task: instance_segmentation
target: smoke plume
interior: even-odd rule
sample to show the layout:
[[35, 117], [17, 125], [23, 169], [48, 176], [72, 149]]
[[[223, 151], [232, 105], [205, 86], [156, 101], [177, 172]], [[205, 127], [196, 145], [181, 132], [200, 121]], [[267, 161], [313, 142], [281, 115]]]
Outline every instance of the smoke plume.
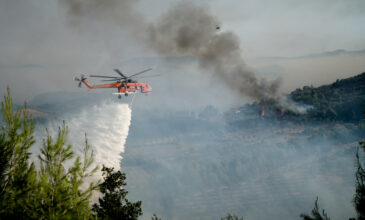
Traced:
[[[68, 142], [72, 144], [74, 152], [78, 155], [82, 156], [82, 152], [84, 145], [84, 134], [86, 133], [90, 144], [95, 156], [95, 162], [101, 168], [103, 164], [109, 167], [113, 167], [118, 170], [120, 169], [121, 155], [124, 151], [124, 148], [128, 134], [131, 118], [131, 110], [127, 104], [108, 101], [99, 105], [89, 106], [85, 107], [81, 112], [73, 114], [65, 114], [64, 119], [69, 130]], [[59, 120], [53, 121], [46, 125], [51, 134], [56, 134], [60, 123]], [[43, 128], [36, 132], [36, 137], [44, 137], [45, 129]], [[38, 156], [38, 153], [33, 154]], [[102, 177], [99, 174], [98, 177]]]
[[[269, 103], [278, 107], [287, 106], [287, 101], [283, 101], [279, 90], [281, 83], [280, 79], [269, 81], [263, 78], [259, 79], [252, 70], [246, 66], [242, 54], [242, 50], [239, 38], [235, 33], [228, 31], [220, 32], [221, 21], [207, 8], [190, 3], [183, 2], [179, 3], [172, 7], [155, 22], [149, 23], [134, 9], [138, 1], [128, 0], [117, 1], [117, 0], [100, 1], [96, 0], [87, 1], [77, 0], [60, 0], [62, 4], [66, 5], [68, 12], [72, 18], [72, 22], [81, 24], [84, 19], [105, 19], [119, 25], [122, 29], [126, 28], [130, 29], [134, 38], [144, 43], [146, 47], [151, 49], [158, 54], [164, 56], [191, 56], [197, 58], [200, 66], [202, 70], [220, 78], [228, 87], [242, 96], [247, 97], [254, 101]], [[289, 109], [294, 110], [293, 105]]]
[[95, 23], [98, 25], [103, 25], [102, 22], [106, 22], [119, 26], [123, 29], [127, 30], [128, 34], [134, 38], [140, 36], [142, 30], [145, 23], [142, 15], [141, 15], [135, 10], [135, 6], [138, 2], [138, 0], [80, 0], [59, 0], [61, 5], [65, 6], [66, 10], [68, 14], [68, 18], [71, 24], [75, 27], [80, 27], [80, 25]]
[[150, 25], [148, 29], [148, 45], [160, 54], [168, 56], [193, 56], [197, 58], [202, 69], [219, 77], [232, 89], [236, 91], [240, 94], [248, 97], [253, 100], [262, 102], [273, 101], [278, 98], [278, 89], [280, 84], [280, 80], [269, 82], [264, 79], [259, 80], [255, 75], [245, 64], [242, 55], [239, 38], [232, 32], [219, 32], [220, 20], [203, 7], [199, 7], [190, 3], [181, 3], [172, 8], [155, 23]]

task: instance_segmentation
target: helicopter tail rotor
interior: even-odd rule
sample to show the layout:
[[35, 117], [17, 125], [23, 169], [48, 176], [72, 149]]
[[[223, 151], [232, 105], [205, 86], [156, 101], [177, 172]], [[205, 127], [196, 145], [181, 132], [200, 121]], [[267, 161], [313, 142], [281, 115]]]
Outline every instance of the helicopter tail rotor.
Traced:
[[87, 79], [86, 75], [82, 74], [81, 75], [80, 77], [74, 77], [74, 80], [79, 82], [78, 85], [78, 87], [81, 87], [83, 80], [86, 80]]

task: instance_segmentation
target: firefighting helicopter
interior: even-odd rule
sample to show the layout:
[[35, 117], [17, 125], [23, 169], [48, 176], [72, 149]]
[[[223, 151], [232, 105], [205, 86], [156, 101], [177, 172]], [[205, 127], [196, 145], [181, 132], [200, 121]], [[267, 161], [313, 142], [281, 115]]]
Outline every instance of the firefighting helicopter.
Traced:
[[[147, 83], [140, 83], [136, 81], [138, 80], [134, 80], [131, 78], [146, 72], [152, 70], [152, 68], [149, 68], [131, 75], [129, 76], [124, 75], [119, 69], [115, 69], [113, 70], [121, 76], [115, 76], [93, 75], [89, 75], [89, 77], [103, 78], [105, 79], [101, 81], [114, 81], [113, 83], [93, 85], [86, 81], [87, 77], [87, 75], [82, 74], [80, 78], [75, 76], [74, 80], [79, 82], [77, 87], [81, 87], [82, 83], [84, 83], [87, 87], [91, 89], [104, 88], [117, 88], [118, 93], [113, 93], [114, 95], [118, 95], [118, 98], [121, 99], [122, 95], [128, 96], [130, 94], [135, 94], [139, 89], [141, 93], [149, 93], [153, 90], [152, 89]], [[149, 77], [154, 77], [152, 76], [146, 76]], [[155, 75], [153, 76], [157, 76], [159, 75]]]

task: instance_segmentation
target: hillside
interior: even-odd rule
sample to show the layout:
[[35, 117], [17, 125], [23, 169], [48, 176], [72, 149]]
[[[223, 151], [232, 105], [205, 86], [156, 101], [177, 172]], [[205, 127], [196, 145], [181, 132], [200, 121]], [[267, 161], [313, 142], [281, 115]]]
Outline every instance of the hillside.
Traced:
[[297, 89], [290, 94], [290, 96], [296, 103], [309, 105], [313, 107], [308, 112], [308, 117], [317, 120], [337, 120], [347, 122], [354, 122], [359, 121], [362, 117], [362, 113], [365, 108], [365, 72], [361, 74], [350, 78], [338, 80], [330, 85], [326, 85], [315, 88], [311, 86], [305, 86], [301, 89]]
[[238, 108], [233, 109], [226, 113], [226, 119], [232, 124], [238, 125], [243, 122], [246, 124], [249, 123], [256, 123], [256, 119], [261, 119], [262, 110], [261, 110], [264, 105], [264, 118], [268, 121], [280, 121], [284, 120], [297, 123], [300, 122], [342, 122], [359, 124], [363, 117], [363, 112], [365, 109], [365, 72], [356, 76], [339, 80], [331, 84], [321, 86], [316, 88], [312, 86], [304, 86], [303, 88], [299, 88], [287, 95], [292, 100], [300, 107], [306, 109], [306, 114], [300, 114], [292, 112], [285, 109], [280, 109], [274, 106], [263, 103], [257, 103], [247, 104]]

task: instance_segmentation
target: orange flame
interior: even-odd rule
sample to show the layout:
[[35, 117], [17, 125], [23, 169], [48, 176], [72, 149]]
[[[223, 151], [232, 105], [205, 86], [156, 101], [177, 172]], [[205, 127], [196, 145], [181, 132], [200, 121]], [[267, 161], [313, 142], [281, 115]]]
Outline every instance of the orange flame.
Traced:
[[284, 116], [285, 112], [284, 108], [281, 108], [281, 111], [280, 116]]
[[261, 108], [261, 118], [263, 119], [265, 115], [264, 109], [264, 105], [262, 105]]

